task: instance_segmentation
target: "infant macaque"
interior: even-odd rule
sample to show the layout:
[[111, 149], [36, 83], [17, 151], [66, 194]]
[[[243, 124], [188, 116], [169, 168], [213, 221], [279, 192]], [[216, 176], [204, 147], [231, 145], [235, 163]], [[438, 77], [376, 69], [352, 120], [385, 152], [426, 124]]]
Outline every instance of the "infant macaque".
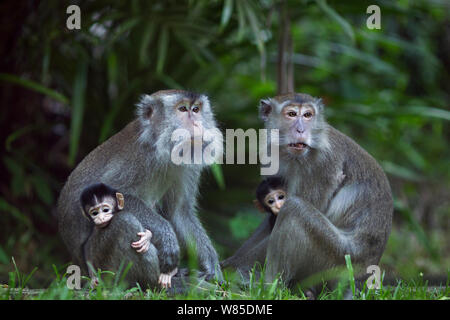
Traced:
[[[101, 183], [91, 185], [83, 190], [80, 199], [83, 215], [91, 221], [95, 227], [91, 234], [91, 237], [94, 232], [100, 232], [100, 230], [108, 226], [115, 214], [116, 214], [124, 208], [125, 203], [123, 194], [112, 188], [102, 183]], [[137, 241], [130, 244], [138, 253], [143, 253], [147, 252], [150, 246], [150, 241], [152, 237], [152, 232], [146, 228], [144, 231], [136, 234], [141, 238]], [[159, 282], [163, 288], [171, 287], [171, 278], [177, 273], [178, 269], [177, 268], [167, 273], [161, 273], [159, 277]], [[91, 286], [94, 287], [98, 284], [98, 280], [93, 270], [89, 267], [89, 275], [92, 279]], [[84, 247], [85, 260], [91, 264], [91, 258], [88, 250]], [[164, 257], [159, 257], [160, 261]]]
[[277, 216], [286, 199], [286, 195], [285, 186], [282, 178], [278, 177], [269, 177], [262, 181], [258, 186], [256, 192], [256, 198], [257, 198], [254, 202], [255, 206], [262, 212], [267, 212]]
[[[286, 187], [284, 182], [281, 177], [274, 176], [267, 178], [260, 183], [257, 188], [256, 193], [256, 200], [253, 201], [255, 205], [262, 213], [267, 212], [277, 216], [286, 199]], [[340, 186], [346, 177], [342, 170], [338, 174], [336, 178], [337, 185]]]

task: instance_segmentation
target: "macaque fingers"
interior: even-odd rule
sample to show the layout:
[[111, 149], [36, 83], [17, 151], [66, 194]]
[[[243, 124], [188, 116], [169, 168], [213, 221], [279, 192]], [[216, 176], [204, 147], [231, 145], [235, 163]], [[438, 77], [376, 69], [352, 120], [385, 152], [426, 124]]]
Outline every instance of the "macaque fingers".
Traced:
[[164, 288], [171, 288], [171, 279], [173, 277], [169, 274], [161, 273], [159, 279], [158, 283]]

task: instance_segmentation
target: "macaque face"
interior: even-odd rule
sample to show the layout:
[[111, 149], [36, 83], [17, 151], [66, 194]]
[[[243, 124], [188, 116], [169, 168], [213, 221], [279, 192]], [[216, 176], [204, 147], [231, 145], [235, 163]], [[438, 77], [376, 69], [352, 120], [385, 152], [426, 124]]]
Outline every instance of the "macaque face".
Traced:
[[275, 189], [277, 190], [272, 190], [268, 193], [264, 199], [264, 204], [271, 210], [274, 215], [278, 214], [286, 199], [286, 194], [284, 190], [280, 189]]
[[189, 131], [192, 139], [197, 138], [201, 138], [203, 134], [204, 129], [202, 124], [203, 120], [202, 111], [203, 106], [203, 102], [199, 100], [191, 101], [187, 99], [181, 99], [175, 106], [175, 112], [177, 117], [181, 122], [183, 128]]
[[92, 220], [97, 227], [102, 228], [106, 227], [109, 224], [115, 213], [116, 203], [116, 199], [109, 197], [102, 199], [102, 202], [93, 206], [88, 209], [88, 215]]
[[294, 104], [289, 104], [282, 109], [282, 118], [288, 128], [286, 133], [286, 143], [288, 152], [295, 154], [301, 154], [306, 152], [310, 147], [312, 142], [311, 131], [313, 125], [316, 112], [312, 105], [307, 103], [302, 104], [292, 103]]

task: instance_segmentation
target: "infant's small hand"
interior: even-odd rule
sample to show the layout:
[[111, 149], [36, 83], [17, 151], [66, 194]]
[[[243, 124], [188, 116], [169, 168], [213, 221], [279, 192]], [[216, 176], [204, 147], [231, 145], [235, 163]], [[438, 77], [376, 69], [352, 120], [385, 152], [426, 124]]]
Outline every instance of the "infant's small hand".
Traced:
[[143, 253], [147, 252], [150, 246], [150, 242], [152, 235], [151, 231], [150, 231], [146, 229], [144, 232], [140, 232], [136, 234], [141, 237], [140, 240], [137, 241], [132, 243], [131, 246], [139, 253]]

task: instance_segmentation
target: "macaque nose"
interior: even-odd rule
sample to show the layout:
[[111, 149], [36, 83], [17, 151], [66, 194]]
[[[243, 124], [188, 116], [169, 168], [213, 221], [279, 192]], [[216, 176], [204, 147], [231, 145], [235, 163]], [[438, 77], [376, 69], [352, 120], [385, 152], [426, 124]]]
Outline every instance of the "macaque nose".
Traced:
[[305, 132], [304, 128], [297, 128], [297, 130], [296, 131], [301, 134], [303, 134]]
[[275, 206], [277, 209], [280, 209], [282, 205], [281, 201], [276, 201]]

